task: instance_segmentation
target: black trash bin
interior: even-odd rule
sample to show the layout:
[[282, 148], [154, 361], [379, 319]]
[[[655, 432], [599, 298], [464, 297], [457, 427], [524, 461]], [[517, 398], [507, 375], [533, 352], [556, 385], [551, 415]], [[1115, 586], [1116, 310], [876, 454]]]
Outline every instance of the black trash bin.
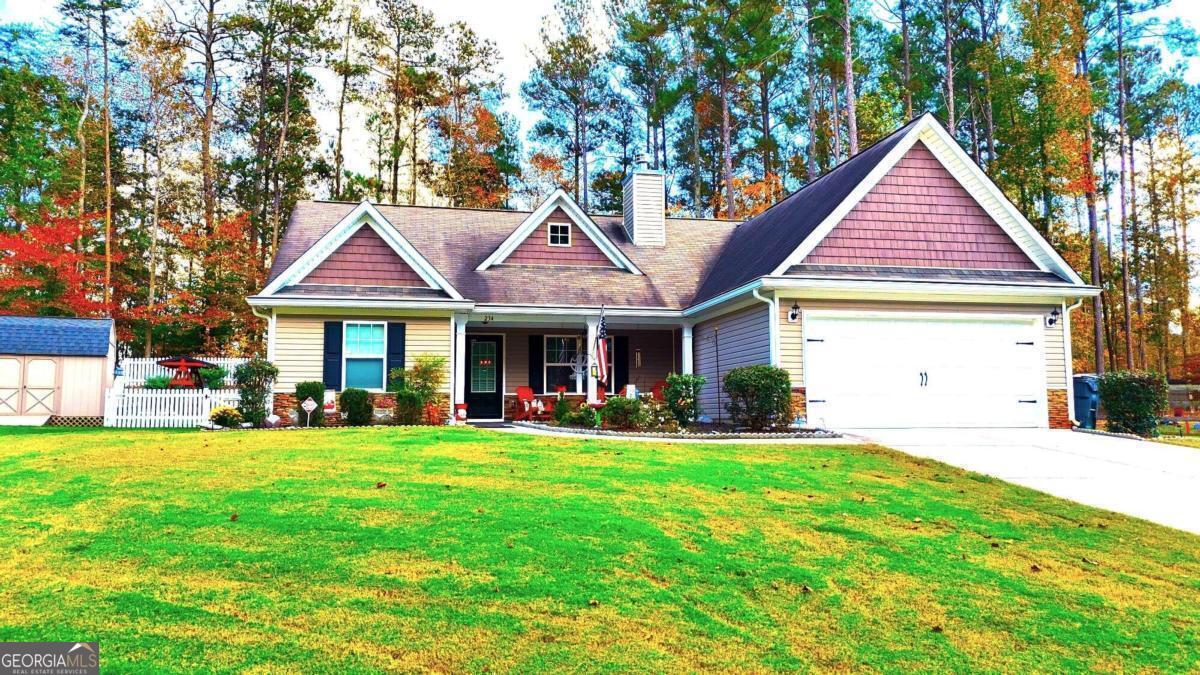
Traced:
[[1074, 376], [1073, 389], [1076, 419], [1082, 428], [1091, 429], [1096, 429], [1097, 414], [1099, 407], [1099, 399], [1098, 376], [1091, 374], [1081, 374]]

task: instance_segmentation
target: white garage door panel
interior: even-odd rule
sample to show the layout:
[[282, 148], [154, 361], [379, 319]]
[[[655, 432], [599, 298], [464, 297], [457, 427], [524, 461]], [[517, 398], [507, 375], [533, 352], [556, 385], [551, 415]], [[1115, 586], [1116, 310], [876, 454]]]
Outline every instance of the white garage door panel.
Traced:
[[1034, 318], [949, 315], [815, 315], [805, 317], [804, 369], [810, 422], [821, 426], [875, 428], [929, 426], [950, 427], [1045, 426], [1044, 362], [1039, 327]]

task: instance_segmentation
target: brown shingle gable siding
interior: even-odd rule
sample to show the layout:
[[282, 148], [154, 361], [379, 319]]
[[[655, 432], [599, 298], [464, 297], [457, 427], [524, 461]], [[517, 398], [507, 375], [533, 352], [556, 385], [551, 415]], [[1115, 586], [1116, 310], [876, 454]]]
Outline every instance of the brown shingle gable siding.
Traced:
[[[583, 231], [577, 227], [567, 214], [560, 208], [554, 211], [522, 242], [503, 260], [501, 264], [587, 266], [592, 267], [616, 267], [613, 263]], [[550, 222], [569, 224], [570, 230], [570, 246], [550, 246], [548, 242], [548, 230]]]
[[803, 261], [807, 264], [870, 265], [988, 269], [1034, 270], [1038, 268], [919, 140], [897, 164], [850, 212]]
[[302, 280], [301, 284], [327, 284], [402, 287], [428, 287], [427, 283], [369, 226], [364, 225]]

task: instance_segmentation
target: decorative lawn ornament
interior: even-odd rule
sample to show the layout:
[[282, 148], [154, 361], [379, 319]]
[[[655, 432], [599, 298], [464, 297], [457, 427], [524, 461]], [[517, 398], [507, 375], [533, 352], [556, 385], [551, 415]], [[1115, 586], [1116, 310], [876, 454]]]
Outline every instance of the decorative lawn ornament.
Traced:
[[191, 357], [183, 356], [168, 358], [158, 361], [158, 365], [175, 370], [168, 384], [168, 388], [192, 388], [199, 387], [202, 380], [198, 373], [198, 369], [215, 367], [215, 364]]

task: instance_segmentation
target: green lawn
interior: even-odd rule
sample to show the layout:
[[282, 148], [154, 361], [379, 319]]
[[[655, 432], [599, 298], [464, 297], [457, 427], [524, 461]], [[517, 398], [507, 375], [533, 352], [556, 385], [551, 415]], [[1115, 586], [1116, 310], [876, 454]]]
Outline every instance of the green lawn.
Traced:
[[592, 670], [797, 669], [991, 671], [1188, 671], [1200, 666], [1200, 538], [874, 447], [678, 445], [566, 440], [463, 429], [363, 430], [217, 433], [134, 431], [0, 430], [0, 640], [99, 640], [105, 670]]

